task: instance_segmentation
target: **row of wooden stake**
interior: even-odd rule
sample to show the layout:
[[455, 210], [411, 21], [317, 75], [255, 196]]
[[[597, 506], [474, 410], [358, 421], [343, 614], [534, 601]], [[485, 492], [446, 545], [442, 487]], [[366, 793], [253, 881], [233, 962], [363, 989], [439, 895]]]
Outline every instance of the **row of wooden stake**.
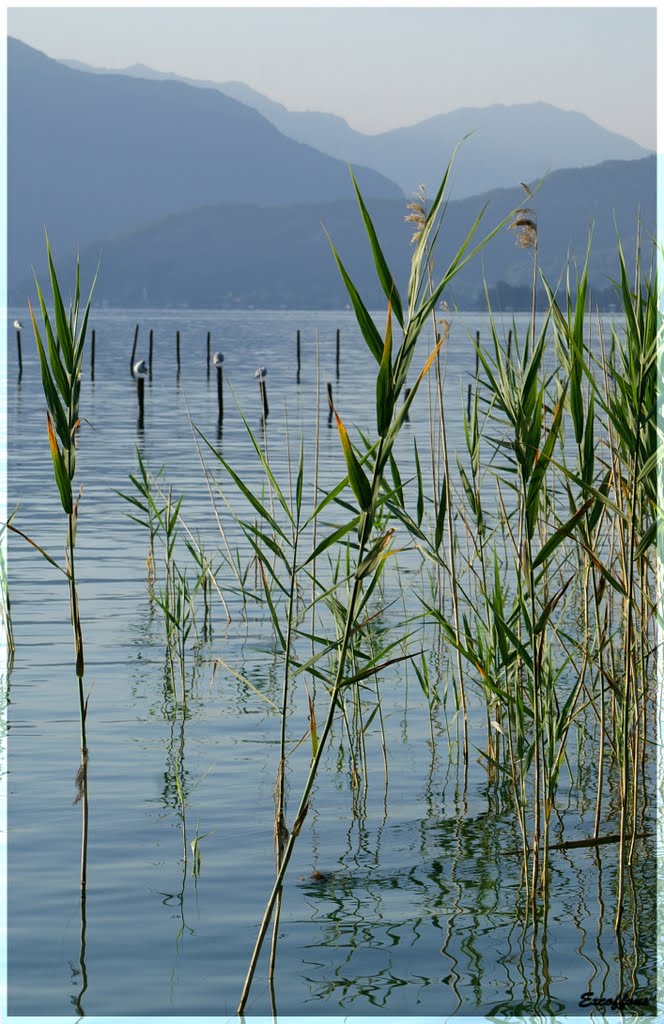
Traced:
[[[144, 391], [145, 375], [152, 379], [154, 332], [150, 328], [149, 335], [148, 360], [135, 361], [138, 342], [139, 324], [135, 326], [130, 363], [130, 374], [136, 379], [139, 413], [139, 426], [143, 426], [144, 412]], [[216, 369], [219, 423], [223, 420], [224, 412], [223, 385], [223, 356], [219, 351], [212, 356], [212, 362]], [[258, 380], [264, 421], [269, 413], [265, 377], [267, 372], [263, 367], [259, 367], [255, 374]], [[17, 379], [21, 379], [23, 370], [21, 340], [22, 323], [14, 321], [16, 333], [19, 374]], [[298, 328], [296, 335], [297, 380], [300, 383], [301, 363], [301, 334]], [[95, 378], [95, 350], [96, 336], [94, 328], [91, 332], [91, 361], [90, 368], [92, 382]], [[181, 370], [180, 330], [176, 334], [176, 366], [179, 379]], [[340, 356], [340, 330], [336, 329], [336, 378], [339, 379]], [[207, 362], [207, 376], [210, 377], [211, 349], [211, 332], [208, 330], [206, 340]], [[479, 370], [479, 352], [480, 332], [476, 331], [476, 340], [475, 381], [477, 381]], [[334, 410], [332, 395], [332, 385], [328, 382], [327, 386], [330, 421]], [[469, 419], [471, 411], [472, 384], [468, 384], [467, 399], [467, 414]], [[508, 360], [512, 333], [510, 329], [508, 345]]]
[[[13, 321], [16, 332], [19, 378], [20, 379], [23, 371], [21, 338], [22, 324], [18, 321]], [[91, 358], [90, 367], [91, 381], [95, 380], [95, 352], [96, 334], [94, 328], [91, 332], [91, 342], [90, 346]], [[147, 366], [148, 376], [152, 378], [154, 334], [152, 328], [149, 332], [149, 344]], [[133, 343], [130, 360], [130, 371], [133, 376], [140, 324], [137, 324], [134, 331]], [[301, 332], [297, 329], [296, 336], [297, 376], [299, 384], [301, 369]], [[176, 333], [176, 369], [179, 376], [181, 369], [181, 355], [180, 332], [179, 329]], [[340, 373], [340, 330], [336, 329], [336, 376], [338, 381]], [[211, 353], [211, 332], [208, 330], [206, 339], [207, 361], [207, 376], [210, 377]]]

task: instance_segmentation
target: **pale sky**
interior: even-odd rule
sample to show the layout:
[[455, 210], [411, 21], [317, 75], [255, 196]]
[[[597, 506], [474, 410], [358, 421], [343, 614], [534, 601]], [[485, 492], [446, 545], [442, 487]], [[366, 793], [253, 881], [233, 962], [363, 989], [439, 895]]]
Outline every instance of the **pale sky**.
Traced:
[[462, 107], [541, 100], [586, 114], [598, 123], [654, 149], [656, 144], [656, 5], [629, 8], [614, 6], [412, 7], [193, 7], [30, 7], [20, 4], [7, 8], [7, 32], [56, 59], [77, 59], [96, 66], [120, 68], [137, 62], [185, 76], [218, 81], [238, 80], [292, 109], [311, 109], [336, 113], [360, 131], [375, 132], [414, 123], [432, 115]]

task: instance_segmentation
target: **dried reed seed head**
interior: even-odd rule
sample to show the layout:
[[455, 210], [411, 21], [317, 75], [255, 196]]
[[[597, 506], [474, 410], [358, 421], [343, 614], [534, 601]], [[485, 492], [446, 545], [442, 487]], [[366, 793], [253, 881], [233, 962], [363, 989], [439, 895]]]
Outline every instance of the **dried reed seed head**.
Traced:
[[405, 216], [405, 221], [410, 222], [423, 223], [426, 218], [425, 208], [420, 204], [415, 202], [407, 203], [407, 209], [414, 211], [410, 214]]
[[438, 325], [439, 329], [437, 333], [437, 342], [446, 342], [450, 332], [451, 326], [451, 322], [448, 320], [443, 319], [443, 320], [438, 321]]
[[416, 227], [410, 240], [411, 244], [417, 240], [421, 234], [426, 221], [426, 211], [425, 207], [426, 193], [425, 185], [420, 184], [416, 194], [416, 199], [407, 204], [406, 208], [412, 212], [404, 217], [405, 222], [415, 223]]
[[517, 245], [527, 249], [535, 248], [537, 241], [537, 225], [534, 210], [527, 208], [521, 208], [516, 211], [516, 217], [509, 226], [509, 229], [514, 231]]

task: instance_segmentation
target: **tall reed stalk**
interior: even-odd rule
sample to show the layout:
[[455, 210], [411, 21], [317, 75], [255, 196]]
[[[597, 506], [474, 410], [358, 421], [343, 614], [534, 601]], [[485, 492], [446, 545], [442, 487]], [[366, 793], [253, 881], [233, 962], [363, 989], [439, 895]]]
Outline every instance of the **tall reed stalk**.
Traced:
[[[297, 614], [297, 567], [302, 513], [304, 470], [304, 455], [302, 447], [300, 453], [294, 503], [295, 515], [292, 525], [291, 542], [292, 560], [287, 599], [286, 632], [284, 637], [282, 702], [281, 706], [280, 751], [276, 785], [275, 804], [275, 829], [274, 833], [277, 873], [281, 867], [288, 831], [286, 825], [286, 729], [288, 705], [290, 695], [292, 650]], [[274, 915], [273, 930], [268, 976], [271, 982], [274, 976], [282, 895], [280, 890], [278, 894]]]
[[[492, 346], [478, 346], [482, 374], [466, 417], [467, 468], [457, 453], [461, 494], [455, 496], [456, 512], [466, 529], [466, 554], [457, 573], [460, 610], [448, 618], [439, 603], [422, 601], [466, 665], [486, 703], [488, 743], [484, 758], [490, 778], [507, 778], [521, 833], [529, 911], [535, 921], [548, 905], [550, 832], [555, 816], [560, 774], [570, 763], [570, 738], [576, 725], [577, 744], [595, 716], [599, 737], [596, 799], [588, 844], [617, 842], [618, 877], [616, 928], [620, 923], [630, 867], [645, 818], [645, 777], [655, 655], [654, 542], [661, 511], [657, 497], [657, 465], [662, 449], [657, 424], [657, 345], [661, 335], [656, 279], [645, 275], [638, 256], [634, 286], [629, 283], [621, 248], [618, 243], [619, 280], [617, 288], [626, 324], [612, 327], [610, 347], [604, 345], [599, 324], [600, 353], [592, 354], [587, 320], [589, 251], [573, 297], [568, 272], [563, 307], [541, 274], [550, 304], [535, 335], [534, 304], [524, 344], [513, 324], [506, 354], [492, 318]], [[432, 536], [418, 511], [416, 522], [392, 499], [390, 509], [409, 530], [423, 554], [444, 569], [438, 503]], [[522, 246], [536, 248], [536, 223], [531, 211], [521, 209], [510, 226], [526, 234]], [[480, 490], [480, 454], [496, 483], [497, 505], [493, 509]], [[606, 792], [620, 816], [619, 834], [602, 830]], [[486, 411], [481, 430], [477, 408], [480, 400]], [[556, 340], [555, 353], [549, 344], [552, 325]]]
[[637, 826], [638, 782], [637, 770], [639, 749], [645, 742], [645, 716], [639, 705], [639, 685], [646, 687], [642, 672], [644, 641], [650, 631], [650, 611], [654, 607], [648, 584], [655, 581], [650, 559], [662, 515], [657, 503], [657, 467], [662, 451], [657, 431], [658, 351], [662, 326], [656, 276], [645, 277], [638, 256], [633, 288], [629, 283], [623, 253], [620, 247], [620, 289], [627, 323], [623, 340], [617, 339], [618, 365], [614, 368], [615, 391], [606, 396], [606, 408], [617, 442], [619, 472], [615, 484], [625, 499], [620, 519], [623, 608], [623, 679], [619, 694], [620, 833], [619, 882], [616, 928], [620, 927], [623, 911], [625, 871], [632, 863]]
[[[456, 540], [447, 437], [447, 428], [443, 395], [443, 375], [438, 354], [435, 363], [435, 374], [440, 446], [439, 456], [442, 462], [442, 486], [440, 483], [434, 456], [435, 448], [432, 437], [432, 457], [434, 461], [432, 480], [434, 491], [434, 510], [436, 525], [436, 538], [442, 542], [443, 522], [446, 526], [447, 544], [447, 567], [449, 576], [452, 611], [456, 632], [460, 633], [460, 595], [455, 552]], [[456, 659], [458, 686], [458, 698], [462, 721], [464, 773], [466, 778], [469, 757], [467, 701], [463, 660], [458, 648], [455, 653]], [[405, 219], [416, 226], [411, 241], [417, 242], [426, 222], [425, 195], [421, 186], [416, 202], [409, 204], [410, 213]], [[435, 307], [431, 312], [431, 322], [433, 330], [433, 344], [440, 352], [441, 344], [448, 340], [451, 326], [449, 320], [442, 319], [440, 325]], [[432, 294], [434, 289], [433, 278], [434, 267], [432, 250], [428, 249], [426, 253], [426, 276], [428, 292]], [[418, 526], [421, 525], [421, 513], [418, 512]]]
[[[354, 178], [353, 183], [380, 283], [388, 303], [386, 330], [381, 336], [332, 243], [332, 251], [345, 284], [365, 342], [378, 365], [376, 380], [376, 412], [377, 440], [363, 453], [357, 452], [337, 411], [335, 416], [346, 465], [348, 483], [356, 500], [350, 525], [357, 523], [358, 540], [350, 567], [349, 592], [342, 618], [342, 627], [336, 643], [336, 671], [328, 683], [329, 702], [327, 713], [283, 853], [274, 886], [266, 905], [237, 1010], [241, 1015], [246, 1005], [265, 935], [281, 892], [287, 867], [308, 811], [311, 793], [323, 758], [338, 710], [342, 708], [344, 694], [400, 657], [381, 663], [382, 652], [370, 659], [362, 670], [353, 665], [354, 647], [366, 628], [365, 609], [390, 551], [393, 528], [385, 529], [380, 512], [391, 489], [386, 475], [394, 444], [421, 384], [438, 355], [443, 339], [437, 342], [401, 405], [399, 401], [414, 354], [418, 337], [441, 297], [444, 288], [464, 264], [499, 230], [500, 225], [466, 255], [466, 251], [481, 219], [480, 213], [441, 280], [432, 288], [427, 288], [427, 268], [430, 251], [439, 233], [448, 170], [429, 210], [413, 253], [405, 308], [383, 254], [370, 217]], [[401, 343], [393, 346], [393, 317], [403, 333]], [[345, 526], [337, 535], [348, 532]]]
[[62, 506], [67, 518], [67, 530], [65, 548], [65, 573], [69, 584], [70, 614], [74, 636], [75, 666], [79, 707], [81, 762], [76, 778], [76, 800], [82, 806], [82, 833], [80, 879], [81, 889], [85, 891], [87, 880], [88, 786], [87, 698], [84, 689], [84, 654], [76, 575], [75, 551], [76, 531], [80, 493], [74, 500], [73, 483], [76, 467], [76, 436], [79, 425], [79, 400], [82, 359], [94, 282], [79, 326], [80, 298], [80, 270], [77, 262], [74, 296], [68, 315], [65, 310], [49, 244], [47, 239], [47, 255], [54, 310], [54, 327], [51, 322], [38, 279], [36, 286], [46, 340], [44, 344], [32, 307], [30, 311], [40, 361], [42, 384], [47, 406], [47, 430], [55, 477]]

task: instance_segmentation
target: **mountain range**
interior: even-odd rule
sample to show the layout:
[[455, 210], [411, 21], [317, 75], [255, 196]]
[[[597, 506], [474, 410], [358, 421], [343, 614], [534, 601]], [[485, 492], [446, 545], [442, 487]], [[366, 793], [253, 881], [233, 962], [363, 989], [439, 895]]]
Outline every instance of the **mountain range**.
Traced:
[[[95, 293], [97, 303], [123, 307], [274, 308], [343, 308], [349, 301], [326, 236], [327, 231], [366, 304], [375, 309], [384, 304], [356, 201], [340, 201], [291, 205], [223, 203], [171, 215], [117, 238], [85, 247], [80, 255], [87, 282], [99, 262], [101, 267]], [[617, 239], [619, 235], [628, 265], [633, 262], [639, 231], [644, 248], [655, 231], [656, 157], [636, 161], [611, 161], [590, 169], [556, 171], [546, 178], [529, 201], [538, 225], [538, 265], [554, 288], [569, 260], [581, 268], [592, 235], [589, 281], [597, 300], [604, 306], [615, 301], [611, 283], [618, 276]], [[530, 308], [533, 254], [517, 246], [514, 233], [505, 226], [453, 281], [446, 294], [450, 302], [465, 310], [484, 306], [484, 281], [504, 308]], [[441, 273], [462, 243], [479, 212], [484, 211], [476, 242], [524, 202], [521, 188], [516, 188], [448, 202], [436, 252], [436, 270]], [[405, 222], [406, 200], [366, 199], [387, 260], [398, 282], [407, 280], [412, 225]], [[27, 280], [15, 293], [16, 302], [24, 302], [32, 287]], [[73, 273], [73, 260], [66, 272]]]
[[[351, 190], [346, 164], [285, 137], [259, 113], [216, 90], [196, 89], [182, 83], [141, 80], [122, 75], [96, 75], [73, 70], [14, 39], [8, 39], [8, 220], [10, 285], [23, 279], [44, 247], [43, 234], [45, 224], [54, 245], [65, 251], [95, 239], [113, 236], [159, 217], [200, 205], [222, 201], [272, 203], [327, 201], [350, 196]], [[402, 191], [387, 178], [369, 169], [357, 167], [358, 181], [369, 196], [398, 197]]]
[[[478, 130], [461, 144], [454, 163], [441, 252], [452, 252], [485, 203], [487, 228], [524, 202], [519, 180], [533, 184], [546, 175], [534, 198], [540, 238], [540, 266], [555, 280], [569, 252], [581, 261], [594, 223], [590, 282], [602, 291], [616, 271], [616, 224], [629, 259], [636, 245], [637, 210], [645, 238], [655, 227], [655, 159], [631, 141], [609, 133], [581, 115], [541, 104], [461, 110], [374, 137], [353, 131], [340, 117], [312, 112], [290, 112], [240, 83], [190, 82], [139, 66], [118, 73], [55, 61], [15, 40], [8, 40], [9, 246], [9, 298], [22, 304], [31, 289], [30, 265], [43, 269], [44, 225], [56, 252], [68, 260], [80, 248], [83, 266], [94, 267], [102, 254], [96, 300], [115, 305], [338, 307], [348, 302], [321, 225], [325, 225], [369, 301], [381, 302], [345, 159], [350, 159], [389, 259], [403, 276], [409, 259], [409, 226], [404, 223], [406, 196], [424, 179], [432, 194], [456, 144], [474, 127]], [[455, 282], [453, 300], [468, 307], [483, 299], [483, 271], [488, 285], [515, 301], [532, 277], [532, 260], [514, 245], [513, 234], [503, 230]]]
[[[292, 111], [241, 82], [229, 81], [222, 83], [185, 78], [138, 64], [122, 69], [124, 75], [151, 80], [184, 82], [195, 87], [217, 90], [259, 112], [287, 137], [355, 165], [366, 165], [395, 181], [406, 195], [412, 195], [422, 182], [430, 192], [434, 191], [452, 152], [461, 139], [470, 135], [457, 157], [452, 182], [455, 198], [462, 198], [498, 187], [510, 187], [520, 180], [529, 181], [556, 169], [591, 166], [607, 160], [631, 160], [649, 156], [649, 151], [630, 139], [604, 128], [579, 112], [563, 110], [543, 101], [510, 105], [496, 104], [483, 108], [460, 108], [411, 125], [372, 135], [356, 131], [340, 116], [316, 111]], [[111, 72], [72, 61], [68, 64], [89, 72], [107, 74]]]

